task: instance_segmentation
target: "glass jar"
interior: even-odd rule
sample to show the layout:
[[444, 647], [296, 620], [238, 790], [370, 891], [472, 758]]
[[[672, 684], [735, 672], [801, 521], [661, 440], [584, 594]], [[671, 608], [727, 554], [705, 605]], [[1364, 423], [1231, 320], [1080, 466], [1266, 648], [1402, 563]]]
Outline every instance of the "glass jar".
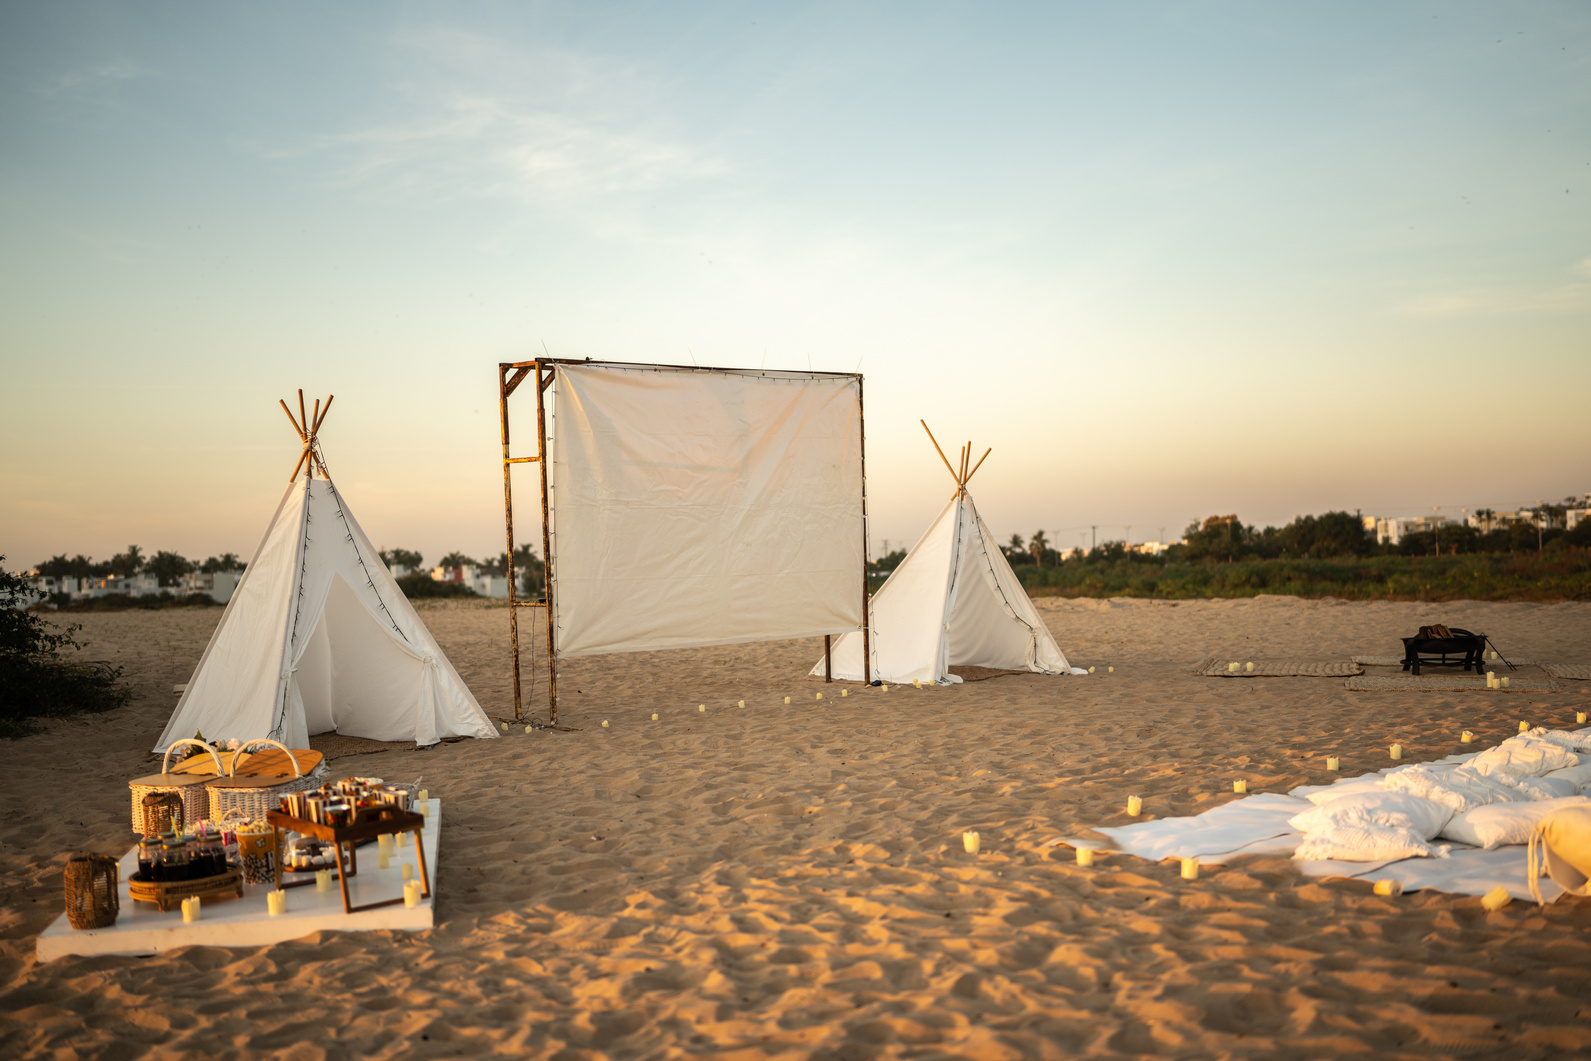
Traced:
[[187, 880], [189, 876], [189, 862], [186, 844], [182, 837], [169, 837], [162, 843], [155, 867], [157, 879], [167, 883]]
[[162, 841], [157, 837], [147, 836], [139, 841], [137, 848], [138, 872], [142, 880], [151, 881], [157, 879], [154, 875]]
[[200, 830], [195, 836], [195, 844], [190, 860], [190, 871], [193, 878], [212, 877], [226, 872], [226, 856], [224, 844], [218, 832]]

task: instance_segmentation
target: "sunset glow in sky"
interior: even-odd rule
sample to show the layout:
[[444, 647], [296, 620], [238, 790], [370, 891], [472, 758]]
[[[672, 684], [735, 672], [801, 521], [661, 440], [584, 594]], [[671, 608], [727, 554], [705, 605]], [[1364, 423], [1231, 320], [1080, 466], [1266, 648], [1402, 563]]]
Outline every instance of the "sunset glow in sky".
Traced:
[[[1333, 508], [1416, 516], [1437, 505], [1505, 508], [1591, 488], [1591, 6], [1570, 2], [1295, 5], [1220, 3], [1103, 5], [11, 4], [0, 10], [0, 549], [12, 569], [64, 551], [105, 558], [132, 542], [193, 557], [254, 550], [298, 453], [277, 398], [337, 394], [322, 436], [330, 468], [372, 539], [387, 546], [494, 556], [503, 549], [495, 363], [553, 356], [864, 372], [874, 549], [915, 539], [948, 496], [951, 481], [917, 424], [924, 417], [946, 444], [995, 448], [973, 486], [982, 515], [1000, 537], [1045, 528], [1057, 540], [1176, 537], [1191, 519], [1228, 511], [1263, 525]], [[520, 437], [533, 438], [533, 403], [526, 397]]]

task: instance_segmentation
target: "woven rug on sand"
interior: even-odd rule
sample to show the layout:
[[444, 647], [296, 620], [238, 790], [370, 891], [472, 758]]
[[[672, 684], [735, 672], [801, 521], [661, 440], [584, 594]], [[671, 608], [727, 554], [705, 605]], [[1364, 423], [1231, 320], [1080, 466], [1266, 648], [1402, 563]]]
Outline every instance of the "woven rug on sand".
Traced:
[[[1248, 660], [1229, 657], [1208, 657], [1193, 671], [1196, 676], [1226, 677], [1344, 677], [1363, 673], [1356, 663], [1342, 661], [1280, 660]], [[1230, 664], [1238, 662], [1238, 671], [1230, 671]], [[1252, 673], [1246, 669], [1251, 661], [1254, 667]]]
[[310, 744], [313, 749], [321, 752], [327, 762], [350, 756], [410, 748], [414, 747], [413, 742], [386, 742], [332, 733], [311, 736]]
[[[1363, 666], [1392, 667], [1401, 667], [1403, 660], [1403, 656], [1388, 656], [1357, 655], [1350, 657], [1354, 662]], [[1509, 661], [1516, 666], [1527, 666], [1536, 664], [1536, 660], [1510, 657]], [[1484, 664], [1494, 670], [1506, 668], [1507, 665], [1500, 660], [1486, 660]]]
[[1462, 691], [1491, 692], [1541, 692], [1562, 691], [1563, 685], [1549, 679], [1511, 678], [1508, 689], [1488, 690], [1484, 675], [1479, 677], [1455, 674], [1423, 674], [1419, 676], [1401, 674], [1350, 677], [1344, 685], [1350, 690], [1369, 691], [1420, 691], [1439, 692]]
[[1544, 662], [1539, 665], [1547, 674], [1554, 678], [1577, 680], [1591, 680], [1591, 664]]

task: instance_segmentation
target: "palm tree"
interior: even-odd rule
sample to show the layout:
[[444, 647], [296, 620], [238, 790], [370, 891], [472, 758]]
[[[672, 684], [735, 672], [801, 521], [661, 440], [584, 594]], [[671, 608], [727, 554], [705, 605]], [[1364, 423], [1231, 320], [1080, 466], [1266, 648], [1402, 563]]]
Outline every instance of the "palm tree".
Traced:
[[1044, 532], [1041, 528], [1034, 533], [1030, 540], [1030, 550], [1033, 555], [1038, 566], [1042, 568], [1042, 558], [1049, 544]]

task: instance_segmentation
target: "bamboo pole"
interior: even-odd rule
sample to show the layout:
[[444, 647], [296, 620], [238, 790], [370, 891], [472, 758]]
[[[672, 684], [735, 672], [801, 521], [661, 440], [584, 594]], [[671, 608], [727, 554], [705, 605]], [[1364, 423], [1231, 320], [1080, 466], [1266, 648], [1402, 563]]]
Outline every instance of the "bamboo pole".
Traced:
[[920, 419], [920, 422], [928, 434], [933, 445], [953, 478], [956, 478], [956, 473], [934, 437], [931, 431], [927, 426], [925, 421]]
[[555, 377], [556, 367], [551, 368], [546, 379], [542, 379], [541, 366], [538, 361], [535, 372], [537, 387], [538, 462], [540, 473], [544, 552], [544, 597], [546, 608], [546, 623], [549, 713], [550, 724], [557, 726], [556, 645], [554, 625], [554, 598], [553, 581], [554, 559], [550, 545], [550, 532], [544, 391]]
[[978, 463], [971, 469], [963, 483], [964, 488], [967, 482], [970, 482], [971, 477], [975, 474], [978, 469], [987, 457], [992, 451], [992, 447], [990, 447], [980, 459]]
[[499, 392], [501, 439], [504, 463], [503, 468], [508, 591], [514, 703], [514, 717], [517, 722], [522, 720], [521, 670], [518, 622], [518, 606], [514, 565], [514, 539], [511, 485], [510, 434], [508, 412], [507, 366], [499, 364]]
[[314, 428], [314, 432], [318, 432], [319, 428], [323, 422], [331, 406], [334, 399], [334, 395], [329, 395], [324, 408], [320, 410], [315, 421]]
[[305, 433], [293, 416], [288, 406], [286, 405], [285, 400], [279, 400], [279, 404], [289, 419], [296, 433], [302, 442], [306, 437]]

